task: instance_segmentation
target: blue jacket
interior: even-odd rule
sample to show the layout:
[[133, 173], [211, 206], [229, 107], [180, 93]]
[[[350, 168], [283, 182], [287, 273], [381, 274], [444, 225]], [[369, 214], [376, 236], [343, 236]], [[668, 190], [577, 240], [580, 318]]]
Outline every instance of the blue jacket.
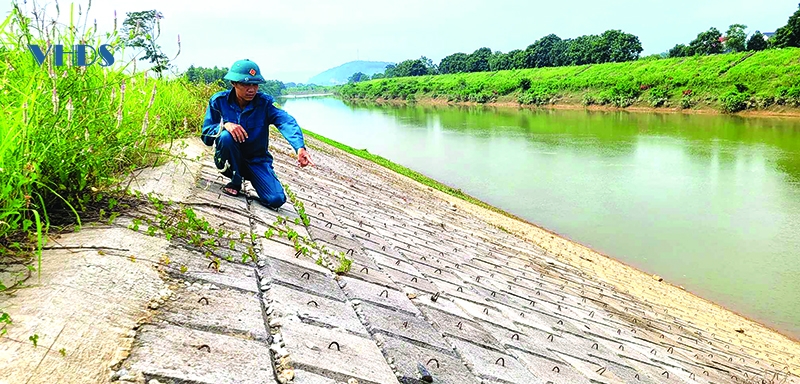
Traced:
[[211, 96], [204, 118], [201, 139], [208, 146], [214, 145], [221, 119], [225, 122], [231, 122], [239, 124], [247, 131], [248, 137], [243, 143], [239, 143], [241, 153], [244, 158], [253, 160], [261, 158], [271, 163], [272, 157], [268, 151], [269, 126], [274, 124], [296, 152], [305, 146], [302, 131], [294, 118], [283, 110], [275, 107], [273, 97], [262, 92], [258, 92], [252, 101], [242, 111], [235, 99], [235, 91], [230, 89], [218, 92]]

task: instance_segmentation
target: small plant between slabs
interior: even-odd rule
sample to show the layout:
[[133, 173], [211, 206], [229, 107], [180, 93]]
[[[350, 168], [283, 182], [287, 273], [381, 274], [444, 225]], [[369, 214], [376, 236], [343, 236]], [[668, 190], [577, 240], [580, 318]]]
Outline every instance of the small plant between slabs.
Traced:
[[30, 336], [29, 339], [33, 344], [33, 345], [35, 349], [38, 345], [38, 343], [39, 335], [38, 334], [34, 334]]
[[352, 262], [353, 260], [345, 257], [345, 253], [341, 252], [340, 251], [339, 258], [339, 265], [334, 272], [338, 274], [343, 274], [349, 272], [351, 268]]

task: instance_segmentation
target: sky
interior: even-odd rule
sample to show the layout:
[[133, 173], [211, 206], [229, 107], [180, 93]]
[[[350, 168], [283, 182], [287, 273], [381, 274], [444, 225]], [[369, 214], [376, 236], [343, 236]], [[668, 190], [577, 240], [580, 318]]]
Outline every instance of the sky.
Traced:
[[[607, 29], [619, 29], [639, 37], [646, 55], [664, 52], [678, 43], [689, 43], [699, 32], [715, 27], [724, 33], [731, 23], [746, 24], [748, 35], [755, 31], [772, 32], [786, 24], [788, 17], [798, 9], [798, 0], [569, 0], [551, 1], [405, 0], [401, 2], [382, 0], [289, 0], [285, 1], [201, 0], [140, 0], [134, 1], [94, 0], [87, 15], [87, 1], [74, 1], [76, 13], [79, 4], [90, 27], [96, 18], [100, 32], [112, 31], [115, 10], [120, 26], [127, 12], [156, 9], [163, 14], [159, 43], [170, 58], [177, 53], [177, 39], [180, 34], [181, 51], [172, 62], [180, 72], [191, 65], [207, 67], [230, 67], [235, 60], [246, 58], [255, 61], [267, 79], [305, 83], [311, 77], [325, 70], [355, 59], [394, 62], [426, 56], [438, 64], [443, 57], [456, 52], [470, 53], [481, 47], [507, 52], [514, 49], [523, 49], [545, 35], [553, 33], [564, 39], [587, 34], [600, 34]], [[36, 1], [50, 20], [56, 16], [55, 1]], [[70, 3], [62, 0], [59, 21], [68, 22]], [[12, 2], [7, 0], [0, 9], [5, 17], [10, 12]], [[25, 6], [32, 10], [33, 0], [28, 0]]]

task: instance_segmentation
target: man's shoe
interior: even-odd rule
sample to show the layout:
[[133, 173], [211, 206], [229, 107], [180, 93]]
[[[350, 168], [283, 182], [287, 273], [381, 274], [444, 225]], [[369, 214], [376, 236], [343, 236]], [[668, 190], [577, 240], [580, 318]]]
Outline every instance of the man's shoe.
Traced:
[[[241, 195], [241, 186], [239, 185], [234, 185], [233, 183], [229, 183], [222, 187], [221, 190], [222, 192], [228, 195], [232, 196], [237, 197]], [[229, 190], [229, 189], [235, 191], [235, 193], [230, 191]]]

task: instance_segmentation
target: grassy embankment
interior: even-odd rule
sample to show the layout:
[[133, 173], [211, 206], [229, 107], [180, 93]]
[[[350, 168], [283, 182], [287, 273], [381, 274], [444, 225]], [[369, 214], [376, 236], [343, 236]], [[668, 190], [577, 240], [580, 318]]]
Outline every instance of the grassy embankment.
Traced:
[[746, 110], [763, 110], [781, 112], [800, 107], [800, 48], [785, 48], [765, 51], [680, 58], [575, 66], [383, 79], [344, 85], [338, 88], [338, 94], [348, 99], [421, 101], [428, 102], [459, 102], [496, 103], [545, 106], [552, 105], [573, 105], [619, 107], [671, 108], [736, 112]]
[[[34, 22], [15, 9], [0, 26], [0, 38], [4, 48], [0, 50], [0, 116], [0, 216], [0, 264], [22, 262], [36, 256], [54, 220], [79, 222], [84, 210], [101, 200], [106, 203], [112, 185], [128, 172], [164, 159], [168, 151], [163, 144], [196, 132], [200, 125], [207, 99], [213, 89], [189, 84], [181, 80], [154, 79], [141, 72], [133, 74], [124, 69], [132, 63], [116, 63], [111, 67], [102, 67], [96, 64], [84, 67], [70, 66], [55, 67], [50, 59], [40, 67], [27, 47], [29, 43], [47, 47], [47, 40], [69, 46], [81, 39], [96, 47], [105, 42], [119, 48], [117, 30], [101, 41], [88, 31], [84, 36], [66, 32], [73, 29], [50, 29], [47, 36], [37, 31]], [[115, 52], [117, 60], [125, 52]]]

